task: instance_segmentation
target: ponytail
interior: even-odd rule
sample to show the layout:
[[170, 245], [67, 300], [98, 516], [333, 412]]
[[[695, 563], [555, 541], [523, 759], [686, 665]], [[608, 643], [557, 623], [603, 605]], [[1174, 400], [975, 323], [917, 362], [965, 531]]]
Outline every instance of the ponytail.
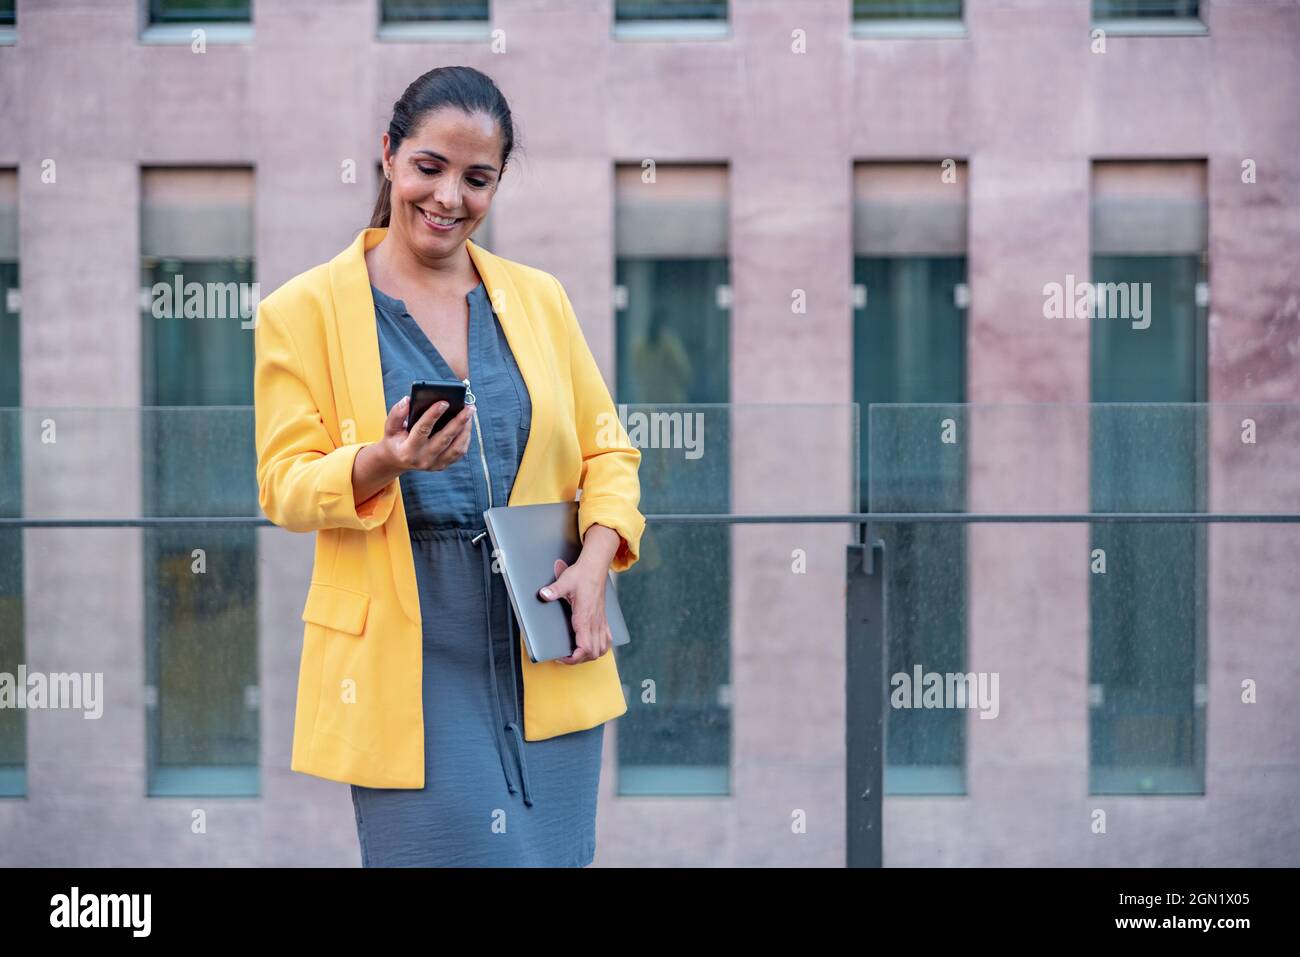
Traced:
[[385, 228], [389, 226], [391, 213], [391, 181], [385, 176], [382, 180], [370, 223], [370, 228]]

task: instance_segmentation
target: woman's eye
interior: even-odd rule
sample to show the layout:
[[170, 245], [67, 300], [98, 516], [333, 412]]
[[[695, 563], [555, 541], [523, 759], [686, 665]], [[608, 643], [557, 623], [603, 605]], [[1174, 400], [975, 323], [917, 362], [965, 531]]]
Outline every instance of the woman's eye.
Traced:
[[[489, 185], [489, 181], [475, 178], [467, 180], [476, 188], [481, 189]], [[440, 172], [438, 168], [422, 167], [416, 167], [423, 175], [434, 175]]]

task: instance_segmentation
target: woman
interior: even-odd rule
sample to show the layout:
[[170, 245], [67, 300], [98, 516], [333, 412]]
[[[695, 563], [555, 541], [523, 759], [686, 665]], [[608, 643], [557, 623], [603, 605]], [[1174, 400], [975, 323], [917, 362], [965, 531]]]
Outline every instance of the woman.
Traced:
[[[585, 866], [594, 858], [594, 824], [604, 722], [627, 711], [604, 613], [604, 579], [635, 564], [645, 520], [638, 510], [640, 452], [631, 446], [563, 288], [551, 274], [489, 253], [468, 239], [487, 214], [513, 149], [512, 115], [496, 84], [476, 69], [447, 66], [421, 75], [397, 101], [383, 145], [384, 180], [371, 225], [334, 259], [296, 276], [261, 302], [256, 331], [255, 399], [259, 494], [264, 513], [284, 529], [316, 532], [315, 562], [308, 594], [291, 767], [351, 785], [363, 866]], [[492, 569], [482, 513], [490, 505], [572, 501], [579, 494], [580, 559], [571, 567], [558, 560], [544, 598], [570, 603], [577, 649], [566, 659], [533, 663], [516, 633], [504, 585]], [[433, 435], [443, 403], [403, 427], [412, 379], [455, 379], [468, 383], [474, 402]]]

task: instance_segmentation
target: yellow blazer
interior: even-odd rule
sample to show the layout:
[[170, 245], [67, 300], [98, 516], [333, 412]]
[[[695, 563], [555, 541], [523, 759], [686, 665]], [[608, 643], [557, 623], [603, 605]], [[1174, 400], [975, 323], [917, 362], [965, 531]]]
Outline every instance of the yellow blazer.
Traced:
[[[271, 521], [289, 531], [316, 532], [314, 567], [302, 617], [305, 625], [297, 698], [291, 769], [311, 775], [370, 787], [419, 788], [424, 786], [421, 611], [404, 508], [398, 480], [360, 506], [354, 501], [351, 478], [354, 458], [363, 445], [382, 439], [386, 415], [374, 306], [364, 254], [384, 237], [386, 229], [367, 228], [338, 256], [291, 279], [260, 302], [255, 331], [255, 428], [260, 506]], [[638, 510], [640, 452], [630, 443], [561, 283], [545, 271], [505, 259], [467, 240], [467, 247], [493, 303], [532, 400], [531, 429], [508, 505], [572, 501], [580, 489], [579, 536], [595, 522], [617, 530], [622, 539], [611, 569], [623, 572], [637, 561], [645, 519]], [[577, 665], [530, 661], [521, 643], [525, 740], [536, 741], [596, 726], [628, 710], [613, 652]]]

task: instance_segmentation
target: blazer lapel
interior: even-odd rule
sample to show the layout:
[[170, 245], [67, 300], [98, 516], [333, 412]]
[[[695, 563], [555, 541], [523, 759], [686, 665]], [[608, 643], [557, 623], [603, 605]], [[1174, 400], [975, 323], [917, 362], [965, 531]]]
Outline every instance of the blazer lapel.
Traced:
[[361, 231], [354, 242], [330, 262], [330, 276], [333, 295], [334, 315], [352, 414], [355, 418], [355, 442], [373, 442], [382, 439], [387, 415], [383, 386], [374, 303], [364, 253], [381, 241], [386, 230], [368, 228]]
[[537, 504], [553, 501], [553, 494], [548, 489], [543, 465], [555, 425], [557, 395], [554, 372], [547, 364], [546, 353], [540, 348], [538, 328], [525, 310], [522, 297], [502, 259], [467, 239], [466, 244], [474, 264], [483, 280], [494, 311], [497, 315], [529, 393], [532, 408], [529, 434], [508, 505]]
[[[330, 262], [330, 272], [335, 322], [344, 372], [347, 399], [354, 421], [354, 435], [349, 441], [367, 443], [382, 440], [387, 417], [374, 304], [364, 253], [382, 240], [386, 232], [384, 228], [365, 228], [352, 244]], [[422, 621], [413, 558], [402, 498], [399, 493], [390, 521], [388, 549], [400, 602], [407, 616], [415, 623]]]

